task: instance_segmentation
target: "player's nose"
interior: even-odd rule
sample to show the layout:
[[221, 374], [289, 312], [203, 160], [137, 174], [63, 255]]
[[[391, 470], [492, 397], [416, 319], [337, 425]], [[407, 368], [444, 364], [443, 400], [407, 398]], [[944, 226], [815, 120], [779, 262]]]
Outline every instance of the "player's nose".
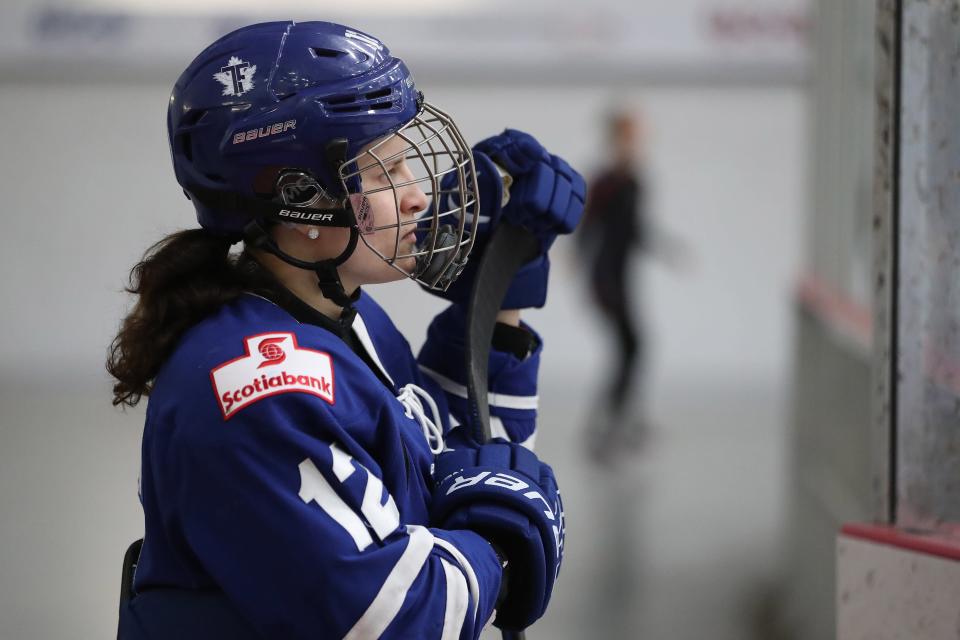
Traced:
[[417, 183], [413, 183], [404, 187], [400, 202], [400, 213], [404, 216], [412, 216], [424, 210], [429, 205], [429, 200]]

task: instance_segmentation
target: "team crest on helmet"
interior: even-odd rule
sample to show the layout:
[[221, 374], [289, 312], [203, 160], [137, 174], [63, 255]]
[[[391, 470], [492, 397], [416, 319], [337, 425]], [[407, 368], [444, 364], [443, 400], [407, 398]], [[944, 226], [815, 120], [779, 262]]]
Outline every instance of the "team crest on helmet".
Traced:
[[213, 78], [224, 86], [222, 95], [227, 96], [240, 96], [249, 91], [254, 87], [254, 75], [257, 69], [256, 65], [252, 65], [248, 62], [242, 60], [238, 57], [232, 55], [225, 66], [221, 67], [220, 72], [213, 74]]

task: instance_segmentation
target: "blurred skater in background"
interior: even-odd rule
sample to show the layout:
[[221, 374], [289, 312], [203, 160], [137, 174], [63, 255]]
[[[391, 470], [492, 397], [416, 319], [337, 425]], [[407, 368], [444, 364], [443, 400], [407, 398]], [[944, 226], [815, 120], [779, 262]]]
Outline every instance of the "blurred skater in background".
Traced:
[[591, 415], [586, 434], [591, 455], [599, 459], [606, 459], [616, 451], [637, 450], [642, 446], [650, 428], [646, 389], [646, 350], [644, 326], [637, 299], [640, 292], [631, 269], [634, 257], [640, 255], [656, 255], [677, 267], [682, 261], [683, 248], [677, 240], [652, 229], [648, 218], [647, 203], [648, 190], [644, 164], [644, 128], [641, 116], [635, 111], [615, 110], [608, 115], [606, 126], [606, 148], [610, 150], [605, 166], [595, 175], [590, 187], [585, 214], [578, 233], [580, 247], [588, 263], [589, 288], [606, 325], [614, 339], [614, 358]]

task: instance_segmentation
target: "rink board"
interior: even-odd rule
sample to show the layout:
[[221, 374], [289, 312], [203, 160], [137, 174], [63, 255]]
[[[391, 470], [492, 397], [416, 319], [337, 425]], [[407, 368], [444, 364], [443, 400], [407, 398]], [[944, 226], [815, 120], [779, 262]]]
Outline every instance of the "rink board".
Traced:
[[913, 534], [895, 528], [867, 525], [846, 525], [837, 539], [837, 640], [960, 640], [960, 544], [955, 540], [943, 537]]

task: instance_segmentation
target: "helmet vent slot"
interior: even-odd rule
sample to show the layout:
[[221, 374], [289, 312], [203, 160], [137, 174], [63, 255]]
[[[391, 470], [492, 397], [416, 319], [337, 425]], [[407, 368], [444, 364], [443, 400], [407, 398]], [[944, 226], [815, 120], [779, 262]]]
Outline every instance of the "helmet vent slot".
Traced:
[[211, 173], [203, 172], [204, 177], [205, 177], [213, 182], [224, 184], [227, 182], [222, 176], [216, 173]]
[[391, 88], [387, 87], [364, 95], [368, 99], [375, 99], [390, 96], [392, 92]]
[[183, 131], [199, 125], [204, 118], [209, 112], [205, 109], [195, 109], [187, 112], [181, 119], [179, 125], [180, 130]]
[[189, 163], [193, 161], [193, 154], [192, 141], [190, 133], [184, 132], [175, 137], [175, 141], [178, 146]]
[[345, 52], [330, 49], [313, 47], [310, 50], [314, 57], [321, 58], [334, 58], [346, 55]]
[[331, 96], [324, 101], [330, 106], [345, 104], [355, 102], [356, 97], [352, 95], [340, 95], [336, 96]]
[[193, 109], [184, 114], [180, 122], [177, 133], [174, 137], [174, 141], [188, 162], [192, 162], [194, 157], [193, 148], [192, 132], [202, 124], [202, 120], [206, 117], [209, 111], [205, 109]]
[[329, 112], [336, 113], [345, 113], [360, 112], [374, 110], [384, 110], [392, 108], [394, 102], [390, 101], [383, 102], [368, 104], [355, 104], [331, 108]]

